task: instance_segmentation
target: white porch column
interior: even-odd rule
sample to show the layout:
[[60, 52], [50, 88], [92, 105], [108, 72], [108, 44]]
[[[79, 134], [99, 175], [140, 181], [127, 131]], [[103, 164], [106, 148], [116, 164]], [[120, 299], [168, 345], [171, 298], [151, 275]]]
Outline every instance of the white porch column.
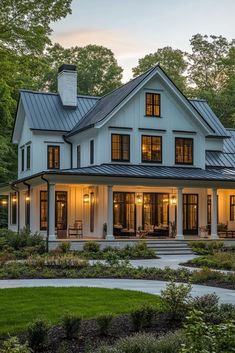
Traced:
[[176, 239], [180, 240], [184, 238], [183, 235], [183, 188], [178, 188], [177, 191], [177, 226]]
[[211, 223], [211, 239], [219, 239], [217, 231], [217, 209], [218, 205], [217, 194], [217, 190], [218, 189], [214, 188], [212, 190], [212, 199], [211, 197], [212, 205]]
[[51, 183], [49, 185], [49, 195], [48, 193], [49, 199], [49, 204], [48, 202], [49, 212], [48, 226], [49, 232], [49, 240], [54, 240], [56, 239], [55, 234], [55, 184]]
[[114, 239], [113, 232], [113, 187], [112, 185], [108, 185], [108, 195], [107, 212], [107, 232], [106, 239], [108, 240], [112, 240]]

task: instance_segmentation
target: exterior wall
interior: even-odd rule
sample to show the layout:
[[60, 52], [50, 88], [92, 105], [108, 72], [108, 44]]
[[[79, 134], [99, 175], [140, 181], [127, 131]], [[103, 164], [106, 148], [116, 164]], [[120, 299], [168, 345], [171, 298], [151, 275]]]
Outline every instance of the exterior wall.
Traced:
[[[33, 163], [32, 152], [33, 152], [32, 139], [33, 135], [31, 130], [29, 128], [27, 118], [25, 118], [24, 121], [22, 129], [21, 137], [18, 146], [18, 178], [23, 178], [28, 176], [32, 174]], [[21, 156], [21, 150], [24, 149], [24, 154], [25, 166], [26, 168], [26, 147], [29, 143], [31, 147], [31, 166], [30, 170], [26, 170], [22, 171]]]
[[206, 150], [217, 151], [223, 151], [223, 143], [224, 145], [223, 139], [208, 138], [207, 137], [205, 146]]

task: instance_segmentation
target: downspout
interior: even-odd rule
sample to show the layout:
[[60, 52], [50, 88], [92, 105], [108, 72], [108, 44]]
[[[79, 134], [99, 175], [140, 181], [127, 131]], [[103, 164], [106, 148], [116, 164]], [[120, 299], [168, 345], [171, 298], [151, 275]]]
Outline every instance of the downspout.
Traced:
[[[23, 183], [26, 187], [27, 185], [28, 191], [28, 197], [30, 198], [30, 193], [31, 185], [24, 181], [23, 182]], [[30, 229], [30, 213], [31, 215], [30, 207], [29, 208], [29, 231]], [[29, 200], [31, 206], [31, 198], [30, 200], [29, 198]]]
[[46, 245], [46, 250], [48, 253], [49, 249], [49, 218], [50, 214], [49, 203], [50, 192], [49, 191], [49, 183], [48, 179], [46, 179], [42, 174], [41, 179], [47, 183], [47, 228]]
[[63, 137], [64, 141], [70, 145], [70, 168], [73, 169], [73, 145], [65, 136], [64, 134]]
[[20, 227], [20, 193], [19, 189], [12, 184], [11, 185], [12, 190], [14, 190], [17, 194], [18, 205], [17, 210], [17, 232], [19, 235]]

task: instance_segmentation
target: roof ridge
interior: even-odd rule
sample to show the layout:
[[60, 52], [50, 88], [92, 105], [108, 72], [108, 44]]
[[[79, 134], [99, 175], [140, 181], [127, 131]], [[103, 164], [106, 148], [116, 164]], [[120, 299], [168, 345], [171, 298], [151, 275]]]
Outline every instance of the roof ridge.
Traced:
[[205, 99], [195, 98], [188, 98], [188, 100], [192, 101], [196, 101], [207, 102], [207, 103], [209, 102]]
[[[37, 91], [26, 89], [21, 89], [20, 92], [25, 92], [35, 94], [41, 94], [50, 95], [54, 95], [58, 96], [59, 94], [59, 92], [53, 92], [41, 91]], [[77, 97], [80, 98], [95, 99], [99, 100], [102, 98], [97, 96], [92, 96], [79, 94], [78, 93]]]

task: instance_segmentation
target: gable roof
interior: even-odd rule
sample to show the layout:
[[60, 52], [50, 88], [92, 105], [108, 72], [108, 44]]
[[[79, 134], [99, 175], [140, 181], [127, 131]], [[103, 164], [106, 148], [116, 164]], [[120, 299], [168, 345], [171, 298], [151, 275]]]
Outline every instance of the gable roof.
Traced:
[[73, 128], [82, 118], [96, 103], [99, 98], [90, 96], [77, 96], [77, 109], [65, 109], [62, 104], [58, 93], [34, 92], [35, 91], [22, 90], [20, 95], [28, 121], [29, 127], [35, 130], [47, 130], [62, 131], [67, 132], [72, 130]]

